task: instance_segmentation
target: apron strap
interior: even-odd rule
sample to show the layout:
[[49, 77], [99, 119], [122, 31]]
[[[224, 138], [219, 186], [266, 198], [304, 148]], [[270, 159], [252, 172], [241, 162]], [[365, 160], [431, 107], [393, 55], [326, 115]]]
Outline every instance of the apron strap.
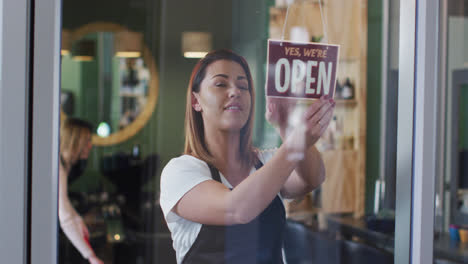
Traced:
[[263, 165], [263, 164], [259, 159], [258, 161], [255, 165], [256, 170], [259, 170]]
[[218, 169], [216, 169], [213, 165], [209, 164], [208, 164], [211, 174], [211, 175], [214, 180], [219, 182], [222, 183]]
[[[212, 178], [216, 181], [222, 183], [218, 169], [216, 168], [212, 165], [208, 163], [207, 164], [210, 170]], [[259, 159], [258, 161], [255, 165], [256, 170], [260, 169], [263, 165], [263, 164]]]

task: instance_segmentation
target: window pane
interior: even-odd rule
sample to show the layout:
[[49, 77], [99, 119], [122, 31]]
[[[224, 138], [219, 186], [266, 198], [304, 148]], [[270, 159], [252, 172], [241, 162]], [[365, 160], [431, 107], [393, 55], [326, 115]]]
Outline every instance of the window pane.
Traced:
[[448, 1], [443, 6], [441, 18], [441, 45], [440, 52], [445, 55], [441, 63], [441, 70], [442, 90], [440, 98], [441, 112], [441, 132], [442, 150], [439, 155], [439, 167], [435, 187], [435, 209], [434, 230], [435, 234], [434, 247], [434, 259], [444, 259], [453, 263], [465, 263], [468, 259], [468, 250], [467, 246], [468, 240], [468, 203], [467, 194], [468, 186], [467, 181], [468, 177], [467, 170], [467, 155], [468, 151], [467, 138], [468, 107], [467, 103], [468, 89], [468, 50], [466, 46], [468, 39], [468, 23], [467, 14], [468, 1], [461, 0], [459, 1]]
[[[106, 263], [171, 263], [201, 256], [208, 245], [223, 249], [221, 258], [232, 256], [253, 259], [276, 252], [260, 241], [284, 241], [284, 249], [276, 255], [290, 263], [324, 263], [373, 262], [393, 263], [395, 210], [396, 127], [398, 78], [399, 1], [278, 1], [242, 0], [166, 1], [119, 0], [115, 1], [63, 0], [61, 98], [62, 107], [60, 220], [63, 231], [60, 235], [59, 263], [87, 263], [83, 258], [95, 255]], [[312, 115], [329, 127], [318, 134], [322, 137], [314, 145], [321, 155], [313, 151], [312, 144], [300, 143], [299, 128], [291, 116], [318, 102], [266, 97], [268, 58], [268, 39], [340, 45], [333, 113]], [[249, 67], [252, 80], [242, 62], [224, 59], [209, 64], [200, 76], [200, 82], [187, 91], [193, 69], [206, 52], [227, 48], [244, 57]], [[283, 170], [291, 156], [280, 156], [291, 150], [283, 146], [298, 146], [309, 162], [295, 163], [287, 174]], [[293, 70], [292, 77], [305, 83], [306, 75]], [[81, 231], [84, 223], [89, 231], [89, 246]], [[319, 182], [322, 161], [325, 169], [325, 181]], [[250, 138], [258, 154], [253, 155], [247, 143]], [[216, 180], [217, 171], [222, 185], [209, 184], [208, 180]], [[285, 210], [286, 226], [281, 224], [283, 206]], [[248, 120], [253, 120], [251, 136], [248, 131]], [[257, 158], [264, 164], [256, 170]], [[278, 175], [265, 175], [268, 169]], [[297, 168], [298, 174], [291, 174], [292, 168]], [[282, 182], [273, 182], [284, 174]]]

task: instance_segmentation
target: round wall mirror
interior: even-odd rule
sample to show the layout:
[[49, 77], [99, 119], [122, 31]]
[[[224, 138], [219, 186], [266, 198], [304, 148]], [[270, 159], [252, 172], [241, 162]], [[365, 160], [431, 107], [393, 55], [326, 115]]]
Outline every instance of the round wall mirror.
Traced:
[[90, 122], [95, 128], [92, 140], [93, 144], [99, 146], [106, 146], [115, 144], [125, 141], [137, 133], [147, 123], [155, 108], [158, 92], [158, 78], [154, 58], [149, 49], [144, 43], [143, 34], [138, 32], [134, 32], [120, 25], [111, 23], [92, 23], [81, 27], [72, 32], [64, 30], [62, 34], [62, 51], [61, 100], [62, 118], [73, 116]]

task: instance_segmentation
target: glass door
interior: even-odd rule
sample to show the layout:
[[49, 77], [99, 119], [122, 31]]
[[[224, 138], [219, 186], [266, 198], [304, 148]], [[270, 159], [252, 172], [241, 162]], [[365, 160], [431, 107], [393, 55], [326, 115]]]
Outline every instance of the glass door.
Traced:
[[[286, 217], [281, 256], [286, 263], [424, 263], [432, 246], [422, 234], [430, 228], [424, 220], [433, 218], [432, 208], [426, 206], [424, 197], [432, 203], [433, 199], [421, 190], [432, 177], [422, 178], [421, 168], [431, 159], [422, 154], [418, 135], [425, 135], [424, 113], [428, 106], [415, 96], [422, 82], [415, 82], [416, 76], [432, 76], [424, 65], [432, 65], [422, 47], [423, 32], [436, 30], [436, 25], [416, 21], [430, 16], [415, 16], [439, 7], [408, 1], [299, 1], [165, 1], [56, 1], [47, 5], [41, 5], [35, 4], [34, 95], [32, 127], [32, 202], [32, 246], [39, 252], [34, 256], [49, 258], [44, 263], [70, 263], [181, 263], [204, 225], [210, 221], [199, 220], [183, 211], [180, 199], [204, 183], [187, 186], [190, 177], [174, 183], [173, 193], [182, 193], [174, 205], [162, 180], [170, 165], [182, 158], [198, 163], [210, 177], [210, 171], [201, 157], [187, 150], [184, 138], [186, 108], [191, 111], [191, 101], [186, 102], [191, 73], [197, 62], [211, 50], [229, 49], [244, 57], [250, 68], [252, 80], [249, 84], [249, 95], [256, 93], [255, 100], [251, 100], [251, 141], [265, 166], [278, 166], [267, 161], [277, 154], [287, 140], [265, 116], [265, 111], [271, 111], [271, 101], [265, 96], [268, 62], [267, 39], [340, 45], [338, 80], [328, 127], [311, 149], [320, 152], [318, 165], [310, 170], [325, 169], [325, 179], [297, 196], [284, 191], [279, 198]], [[250, 175], [232, 161], [218, 167], [225, 188], [244, 186], [237, 176]], [[179, 236], [183, 227], [195, 231], [183, 239]], [[225, 130], [223, 119], [211, 118], [213, 123]], [[50, 243], [40, 243], [36, 239], [46, 233]], [[223, 243], [231, 243], [228, 235]]]
[[440, 36], [440, 45], [439, 49], [442, 55], [440, 65], [440, 112], [438, 121], [440, 134], [439, 140], [438, 165], [437, 175], [435, 183], [434, 256], [441, 255], [454, 263], [463, 263], [468, 261], [467, 234], [468, 213], [467, 208], [468, 202], [466, 193], [468, 187], [466, 183], [467, 178], [466, 161], [468, 147], [466, 138], [468, 134], [466, 125], [467, 121], [468, 61], [468, 52], [466, 46], [468, 39], [468, 15], [467, 11], [468, 1], [441, 1], [441, 10], [440, 23], [441, 27]]
[[[86, 160], [78, 163], [82, 169], [68, 175], [68, 198], [90, 231], [89, 240], [94, 254], [105, 263], [171, 263], [184, 257], [172, 249], [178, 243], [159, 206], [161, 172], [169, 161], [181, 155], [184, 147], [183, 137], [185, 96], [191, 70], [202, 56], [192, 51], [204, 52], [224, 48], [231, 49], [245, 57], [251, 69], [256, 93], [253, 138], [254, 147], [270, 150], [281, 146], [281, 137], [263, 116], [268, 105], [264, 91], [267, 57], [267, 39], [320, 42], [341, 45], [334, 115], [327, 131], [315, 147], [320, 151], [327, 174], [322, 185], [303, 196], [284, 201], [288, 221], [285, 233], [285, 259], [288, 263], [324, 261], [331, 256], [339, 264], [350, 258], [357, 261], [380, 261], [391, 264], [394, 260], [396, 153], [392, 147], [396, 145], [396, 109], [398, 80], [399, 2], [335, 1], [208, 1], [198, 4], [187, 1], [139, 1], [102, 2], [88, 1], [77, 3], [65, 0], [62, 7], [61, 90], [61, 117], [62, 127], [71, 117], [87, 121], [92, 129], [91, 141], [93, 146]], [[92, 254], [81, 250], [64, 231], [59, 234], [59, 263], [75, 263]], [[320, 250], [323, 244], [327, 245], [326, 250]]]

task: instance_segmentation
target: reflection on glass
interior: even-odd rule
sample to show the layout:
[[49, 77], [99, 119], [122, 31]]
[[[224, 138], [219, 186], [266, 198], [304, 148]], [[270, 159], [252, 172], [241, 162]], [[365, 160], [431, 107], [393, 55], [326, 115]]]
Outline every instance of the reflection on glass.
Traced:
[[[92, 152], [85, 171], [69, 188], [75, 193], [72, 198], [83, 212], [85, 222], [90, 223], [91, 241], [96, 247], [98, 256], [108, 263], [176, 263], [176, 257], [171, 237], [159, 204], [159, 184], [162, 168], [172, 159], [180, 155], [184, 147], [183, 140], [186, 90], [191, 70], [198, 60], [184, 56], [183, 32], [210, 32], [212, 49], [229, 48], [246, 58], [251, 69], [256, 91], [255, 105], [254, 144], [260, 148], [273, 148], [279, 145], [279, 136], [265, 118], [266, 100], [264, 94], [267, 38], [282, 38], [283, 27], [285, 39], [298, 38], [308, 41], [326, 41], [341, 45], [338, 76], [339, 86], [335, 115], [325, 135], [316, 146], [321, 150], [327, 173], [325, 184], [300, 200], [284, 201], [287, 210], [285, 258], [289, 263], [342, 263], [348, 261], [375, 263], [393, 263], [393, 243], [392, 184], [395, 176], [391, 161], [384, 177], [380, 177], [379, 160], [393, 155], [391, 148], [388, 155], [380, 155], [380, 119], [390, 108], [381, 109], [381, 94], [386, 86], [388, 91], [395, 91], [397, 75], [393, 74], [387, 82], [381, 82], [382, 52], [385, 46], [381, 42], [383, 18], [381, 12], [391, 12], [375, 2], [330, 0], [324, 1], [234, 1], [210, 1], [210, 8], [196, 1], [144, 1], [120, 0], [115, 2], [83, 0], [79, 2], [64, 0], [63, 25], [69, 31], [70, 45], [63, 44], [62, 71], [62, 110], [68, 116], [79, 116], [93, 123], [101, 139], [110, 138], [138, 124], [140, 129], [128, 137], [110, 144], [98, 146]], [[155, 104], [152, 95], [155, 81], [161, 88], [157, 110], [149, 114], [145, 122], [138, 122], [148, 105]], [[98, 21], [119, 26], [104, 27], [93, 30], [81, 30]], [[80, 259], [65, 247], [66, 263], [79, 263]], [[398, 34], [392, 32], [390, 42], [393, 50], [398, 42]], [[394, 65], [398, 52], [387, 52], [392, 60], [386, 64]], [[389, 136], [387, 146], [396, 146], [396, 139]], [[78, 60], [73, 54], [81, 56], [89, 56], [88, 61]], [[146, 57], [143, 46], [151, 50], [152, 55]], [[389, 131], [397, 120], [388, 120]], [[392, 23], [398, 20], [398, 15], [392, 12]], [[382, 188], [375, 188], [375, 183], [380, 180]], [[81, 41], [95, 43], [78, 46]], [[287, 22], [286, 17], [288, 3], [290, 8]], [[390, 66], [388, 71], [398, 71], [395, 67]], [[323, 21], [328, 25], [325, 35]], [[157, 60], [158, 72], [154, 66]]]
[[104, 264], [96, 255], [90, 242], [90, 233], [88, 228], [82, 217], [73, 206], [69, 199], [68, 186], [68, 180], [76, 176], [80, 177], [78, 170], [81, 161], [86, 162], [92, 147], [91, 140], [91, 125], [83, 120], [72, 118], [67, 118], [62, 124], [60, 131], [59, 180], [59, 196], [58, 203], [59, 205], [58, 214], [61, 230], [66, 237], [80, 253], [83, 258], [88, 260], [91, 264]]
[[138, 115], [146, 102], [146, 97], [148, 88], [149, 72], [147, 68], [144, 65], [143, 59], [139, 58], [120, 58], [119, 66], [120, 82], [121, 112], [120, 110], [121, 116], [119, 122], [118, 128], [122, 129], [130, 124]]
[[[86, 0], [79, 2], [64, 0], [63, 5], [63, 19], [61, 75], [61, 98], [62, 122], [71, 117], [78, 117], [91, 123], [93, 128], [92, 139], [94, 147], [87, 161], [77, 162], [75, 173], [71, 173], [62, 183], [68, 184], [70, 202], [82, 218], [89, 231], [89, 242], [97, 257], [105, 263], [174, 263], [175, 257], [170, 242], [166, 225], [161, 217], [160, 208], [157, 199], [157, 177], [162, 155], [157, 149], [155, 133], [158, 126], [153, 114], [157, 101], [159, 80], [156, 65], [158, 54], [158, 41], [154, 37], [159, 26], [155, 22], [159, 16], [156, 1], [147, 1], [131, 8], [127, 8], [121, 5], [134, 5], [133, 1], [124, 0], [115, 2]], [[64, 235], [59, 237], [59, 264], [97, 263], [83, 257]]]
[[150, 77], [150, 73], [142, 57], [130, 57], [133, 56], [140, 56], [142, 52], [130, 51], [121, 51], [114, 53], [113, 51], [124, 46], [114, 44], [116, 40], [126, 41], [123, 37], [117, 38], [113, 32], [98, 32], [85, 35], [79, 40], [72, 43], [73, 48], [71, 55], [65, 55], [62, 59], [62, 71], [64, 76], [62, 80], [62, 109], [65, 114], [88, 119], [96, 128], [102, 122], [108, 123], [111, 133], [121, 130], [132, 123], [141, 112], [147, 102]]
[[446, 259], [452, 263], [466, 263], [468, 259], [468, 148], [468, 136], [468, 49], [466, 44], [468, 40], [468, 14], [466, 10], [468, 2], [464, 0], [457, 0], [453, 1], [443, 1], [441, 5], [441, 16], [440, 45], [441, 61], [439, 78], [441, 79], [441, 95], [438, 102], [442, 113], [440, 119], [441, 147], [442, 151], [438, 154], [439, 168], [435, 185], [434, 254], [434, 259], [441, 258]]

